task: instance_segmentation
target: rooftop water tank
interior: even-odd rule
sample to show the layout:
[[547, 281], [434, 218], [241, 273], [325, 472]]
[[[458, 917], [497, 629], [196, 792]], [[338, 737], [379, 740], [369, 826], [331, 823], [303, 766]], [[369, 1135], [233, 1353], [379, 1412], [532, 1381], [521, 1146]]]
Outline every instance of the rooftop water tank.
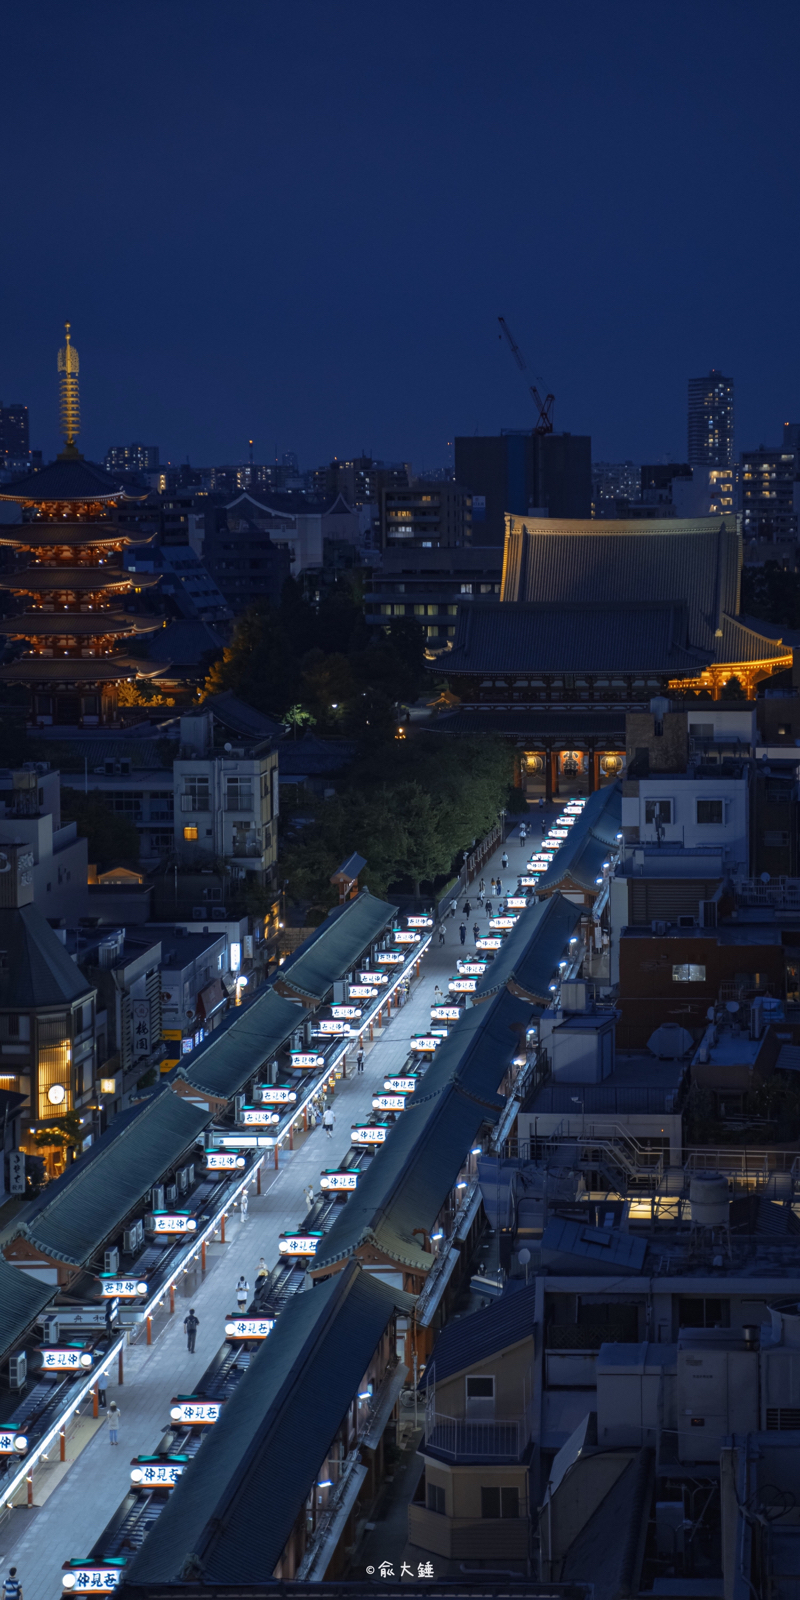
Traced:
[[723, 1174], [708, 1172], [691, 1173], [689, 1195], [691, 1206], [692, 1224], [710, 1228], [726, 1226], [729, 1220], [729, 1195], [727, 1179]]

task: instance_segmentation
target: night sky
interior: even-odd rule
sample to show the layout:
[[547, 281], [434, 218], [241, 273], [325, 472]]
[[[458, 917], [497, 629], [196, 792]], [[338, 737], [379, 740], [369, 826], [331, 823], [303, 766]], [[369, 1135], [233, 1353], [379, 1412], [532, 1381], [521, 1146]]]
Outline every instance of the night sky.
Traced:
[[55, 358], [67, 317], [80, 353], [84, 453], [98, 459], [112, 442], [157, 442], [165, 459], [210, 463], [245, 459], [251, 435], [257, 461], [294, 448], [303, 467], [361, 451], [427, 468], [447, 463], [453, 434], [530, 425], [533, 405], [496, 324], [503, 313], [537, 376], [556, 393], [556, 428], [591, 433], [595, 459], [685, 457], [686, 378], [717, 365], [737, 381], [737, 448], [777, 440], [783, 420], [800, 420], [800, 280], [798, 276], [798, 6], [792, 0], [309, 0], [35, 0], [3, 10], [2, 83], [4, 150], [0, 397], [30, 404], [32, 444], [51, 454], [58, 448]]

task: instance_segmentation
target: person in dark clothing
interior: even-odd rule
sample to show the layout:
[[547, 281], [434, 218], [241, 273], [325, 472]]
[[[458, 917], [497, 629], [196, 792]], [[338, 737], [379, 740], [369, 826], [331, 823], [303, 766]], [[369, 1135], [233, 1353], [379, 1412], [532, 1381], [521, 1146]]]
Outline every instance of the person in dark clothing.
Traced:
[[359, 1074], [364, 1072], [364, 1050], [360, 1046], [357, 1056], [357, 1071]]
[[477, 941], [480, 935], [480, 929], [478, 924], [476, 920], [473, 926], [473, 938]]
[[190, 1354], [195, 1352], [196, 1333], [199, 1326], [199, 1320], [196, 1316], [193, 1307], [187, 1316], [184, 1320], [184, 1324], [187, 1334], [187, 1347]]
[[469, 899], [467, 898], [465, 901], [463, 908], [463, 912], [465, 917], [469, 916], [471, 908]]
[[466, 934], [467, 930], [466, 925], [462, 920], [459, 930], [460, 936], [460, 941], [463, 947], [466, 940]]

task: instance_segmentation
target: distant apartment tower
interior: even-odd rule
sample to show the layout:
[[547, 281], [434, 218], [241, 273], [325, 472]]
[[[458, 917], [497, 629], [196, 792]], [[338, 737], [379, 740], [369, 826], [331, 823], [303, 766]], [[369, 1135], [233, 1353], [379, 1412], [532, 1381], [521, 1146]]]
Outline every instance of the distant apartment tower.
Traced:
[[527, 430], [504, 430], [497, 436], [456, 437], [455, 444], [455, 477], [472, 495], [472, 544], [479, 545], [504, 544], [506, 513], [524, 516], [535, 509], [542, 515], [565, 519], [587, 519], [591, 517], [592, 495], [591, 438], [562, 433], [539, 435]]
[[381, 547], [385, 549], [399, 546], [425, 548], [455, 547], [469, 544], [471, 539], [472, 495], [455, 483], [420, 481], [409, 487], [383, 487], [379, 493]]
[[734, 456], [734, 381], [716, 369], [711, 369], [707, 375], [688, 380], [688, 461], [691, 466], [709, 469], [723, 469], [732, 467]]
[[29, 449], [28, 407], [20, 403], [13, 403], [6, 407], [0, 401], [0, 468], [13, 461], [21, 461], [26, 468]]
[[757, 540], [775, 543], [796, 540], [798, 520], [794, 502], [797, 466], [795, 452], [790, 442], [781, 447], [759, 446], [756, 450], [742, 452], [740, 474], [743, 536], [747, 540]]
[[105, 469], [110, 472], [137, 472], [156, 471], [159, 466], [159, 447], [152, 445], [148, 446], [141, 443], [133, 443], [129, 445], [120, 445], [110, 447], [105, 458]]

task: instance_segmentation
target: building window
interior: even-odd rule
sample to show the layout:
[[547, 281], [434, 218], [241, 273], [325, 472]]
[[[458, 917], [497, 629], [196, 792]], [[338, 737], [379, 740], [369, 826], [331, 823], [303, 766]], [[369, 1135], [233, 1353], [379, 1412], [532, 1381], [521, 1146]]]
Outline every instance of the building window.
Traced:
[[765, 847], [770, 848], [779, 848], [788, 846], [790, 838], [788, 831], [776, 830], [765, 830], [763, 837], [763, 842]]
[[645, 799], [645, 824], [654, 826], [672, 824], [672, 801], [665, 799]]
[[697, 799], [696, 804], [696, 819], [698, 824], [711, 825], [721, 825], [724, 821], [724, 801], [720, 799]]
[[198, 838], [198, 829], [197, 825], [185, 825], [183, 831], [183, 836], [185, 841], [196, 841]]
[[182, 810], [187, 811], [206, 811], [210, 810], [209, 781], [207, 776], [185, 777], [182, 799]]
[[485, 1487], [481, 1486], [481, 1517], [487, 1519], [519, 1519], [519, 1487]]
[[460, 590], [461, 594], [470, 595], [473, 593], [473, 587], [471, 583], [461, 583]]
[[680, 1328], [730, 1328], [730, 1299], [713, 1297], [685, 1296], [678, 1299], [678, 1319]]
[[427, 1509], [432, 1512], [443, 1515], [445, 1514], [445, 1491], [443, 1486], [429, 1482], [427, 1484]]
[[680, 982], [706, 982], [706, 966], [694, 963], [673, 964], [672, 971], [672, 980]]

